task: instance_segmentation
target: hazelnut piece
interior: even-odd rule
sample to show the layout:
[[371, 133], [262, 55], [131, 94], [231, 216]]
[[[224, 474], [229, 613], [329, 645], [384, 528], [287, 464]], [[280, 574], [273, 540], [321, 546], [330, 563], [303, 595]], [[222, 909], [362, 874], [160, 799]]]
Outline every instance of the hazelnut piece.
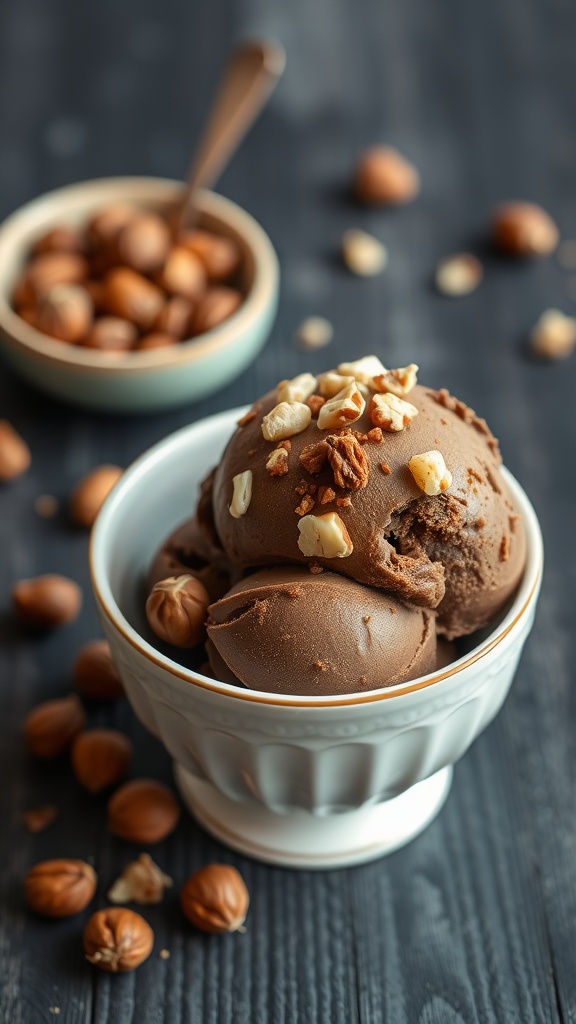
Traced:
[[29, 871], [25, 881], [25, 897], [29, 906], [38, 913], [46, 916], [58, 918], [71, 916], [83, 910], [92, 899], [96, 890], [97, 878], [92, 866], [80, 859], [53, 859], [38, 863]]
[[175, 246], [170, 253], [158, 277], [158, 282], [168, 293], [193, 300], [202, 295], [206, 287], [206, 273], [202, 261], [188, 249], [181, 246]]
[[223, 286], [209, 289], [198, 305], [192, 320], [193, 334], [202, 334], [215, 328], [233, 315], [242, 304], [243, 298], [239, 291]]
[[248, 910], [249, 902], [248, 890], [239, 872], [232, 866], [221, 864], [210, 864], [191, 875], [182, 887], [180, 894], [181, 906], [186, 917], [200, 930], [213, 933], [233, 932], [241, 930]]
[[115, 792], [108, 802], [108, 827], [115, 835], [130, 842], [150, 844], [161, 841], [175, 829], [180, 815], [179, 806], [172, 791], [162, 784], [151, 779], [137, 779], [126, 783]]
[[239, 266], [241, 257], [240, 249], [237, 243], [231, 238], [198, 229], [184, 231], [180, 238], [180, 244], [198, 256], [203, 264], [209, 279], [215, 281], [223, 281], [229, 279]]
[[129, 971], [139, 966], [151, 953], [154, 942], [154, 933], [142, 916], [128, 909], [119, 907], [100, 910], [92, 915], [86, 925], [83, 935], [83, 942], [85, 954], [88, 961], [99, 968], [112, 973]]
[[120, 467], [112, 465], [102, 465], [94, 469], [81, 479], [72, 492], [71, 503], [71, 512], [73, 521], [78, 525], [85, 527], [92, 526], [106, 498], [122, 475], [123, 471]]
[[59, 251], [75, 252], [78, 253], [82, 251], [83, 245], [82, 235], [80, 231], [72, 227], [60, 226], [50, 230], [37, 239], [32, 250], [33, 255], [41, 255], [46, 252]]
[[509, 202], [498, 207], [492, 215], [491, 232], [493, 240], [497, 247], [506, 253], [520, 257], [541, 256], [551, 254], [556, 248], [559, 241], [559, 230], [550, 216], [541, 206], [528, 202]]
[[26, 471], [31, 463], [31, 454], [28, 445], [7, 420], [0, 420], [0, 482], [7, 482], [18, 477]]
[[78, 284], [59, 284], [51, 288], [39, 301], [35, 323], [36, 328], [49, 336], [68, 343], [77, 343], [85, 336], [91, 325], [93, 314], [93, 308], [90, 296], [86, 289]]
[[58, 757], [66, 751], [74, 739], [85, 728], [85, 715], [79, 698], [73, 693], [64, 698], [53, 699], [40, 703], [29, 712], [25, 719], [23, 729], [25, 742], [30, 753], [37, 757], [48, 759]]
[[165, 348], [173, 346], [178, 342], [174, 337], [166, 333], [155, 332], [147, 334], [141, 337], [136, 346], [136, 351], [146, 351]]
[[149, 213], [142, 213], [130, 219], [119, 231], [116, 242], [116, 246], [119, 262], [145, 274], [151, 274], [160, 269], [166, 260], [170, 247], [171, 240], [170, 233], [167, 223], [157, 214]]
[[193, 311], [193, 305], [191, 301], [180, 296], [176, 296], [168, 299], [153, 326], [153, 331], [171, 335], [173, 339], [182, 340], [190, 334], [190, 324]]
[[146, 603], [146, 613], [149, 625], [157, 636], [166, 642], [182, 648], [191, 648], [201, 643], [203, 637], [207, 608], [210, 603], [210, 598], [206, 589], [196, 577], [187, 574], [176, 577], [171, 577], [161, 580], [154, 585]]
[[420, 179], [416, 168], [394, 148], [385, 146], [377, 146], [366, 150], [361, 156], [357, 165], [354, 177], [354, 191], [357, 198], [363, 203], [399, 205], [406, 203], [415, 198], [420, 189]]
[[129, 320], [113, 316], [104, 316], [97, 318], [83, 343], [87, 348], [113, 352], [123, 352], [133, 349], [138, 339], [138, 332], [136, 326]]
[[124, 690], [115, 668], [108, 642], [102, 638], [86, 643], [79, 651], [74, 662], [72, 672], [75, 685], [82, 695], [89, 698], [104, 700], [112, 700], [123, 696]]
[[20, 620], [30, 625], [40, 627], [55, 627], [72, 622], [79, 614], [82, 602], [82, 592], [78, 584], [66, 577], [55, 574], [48, 574], [34, 578], [21, 580], [12, 587], [12, 598], [15, 611]]
[[164, 874], [158, 866], [147, 853], [142, 853], [138, 858], [127, 865], [112, 886], [108, 893], [108, 899], [114, 903], [135, 902], [141, 904], [156, 904], [161, 902], [166, 888], [172, 887], [173, 881], [170, 877]]
[[93, 729], [80, 733], [74, 740], [71, 751], [71, 760], [73, 771], [78, 781], [88, 792], [95, 794], [117, 783], [127, 775], [132, 757], [133, 746], [130, 740], [123, 734], [113, 729]]
[[104, 290], [103, 301], [106, 311], [114, 316], [129, 320], [143, 331], [149, 330], [159, 314], [164, 304], [164, 297], [160, 289], [149, 280], [128, 267], [119, 267], [109, 271], [104, 278]]

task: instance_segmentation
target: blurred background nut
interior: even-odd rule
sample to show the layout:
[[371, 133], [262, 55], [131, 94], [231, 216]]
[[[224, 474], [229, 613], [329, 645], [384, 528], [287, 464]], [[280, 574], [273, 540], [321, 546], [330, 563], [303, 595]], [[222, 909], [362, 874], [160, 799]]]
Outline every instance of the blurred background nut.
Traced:
[[75, 228], [64, 226], [60, 226], [52, 229], [37, 239], [32, 250], [33, 255], [41, 255], [47, 252], [58, 251], [74, 252], [79, 253], [83, 251], [83, 239], [82, 232]]
[[158, 283], [170, 294], [184, 297], [190, 300], [196, 299], [204, 293], [206, 286], [206, 273], [203, 263], [196, 254], [182, 246], [175, 246], [170, 253], [158, 277]]
[[117, 238], [121, 229], [138, 214], [135, 208], [128, 204], [118, 203], [106, 207], [98, 211], [89, 221], [87, 225], [86, 234], [88, 243], [92, 249], [107, 246]]
[[133, 744], [123, 733], [110, 729], [93, 729], [79, 734], [73, 742], [71, 752], [71, 761], [74, 774], [79, 783], [92, 794], [98, 793], [122, 780], [128, 773], [133, 751]]
[[415, 198], [420, 190], [420, 179], [416, 168], [394, 148], [385, 146], [376, 146], [367, 150], [361, 155], [356, 168], [353, 187], [356, 197], [362, 202], [372, 204], [384, 204], [397, 205], [406, 203]]
[[12, 588], [11, 594], [15, 613], [22, 622], [36, 627], [54, 627], [72, 622], [79, 614], [82, 602], [82, 592], [78, 584], [66, 577], [56, 574], [49, 574], [19, 581]]
[[130, 219], [120, 230], [116, 242], [118, 261], [142, 273], [153, 273], [159, 270], [167, 258], [171, 242], [170, 232], [166, 221], [156, 214], [150, 213], [142, 213]]
[[62, 755], [70, 746], [75, 737], [85, 728], [86, 721], [83, 707], [77, 695], [71, 694], [64, 698], [48, 700], [39, 704], [31, 710], [25, 719], [23, 729], [26, 746], [30, 753], [37, 757], [49, 759]]
[[170, 877], [164, 874], [158, 866], [147, 853], [141, 853], [138, 858], [127, 865], [113, 884], [108, 893], [108, 899], [114, 903], [134, 902], [145, 905], [161, 903], [166, 888], [172, 887], [173, 881]]
[[210, 864], [194, 873], [183, 885], [180, 894], [181, 906], [186, 917], [198, 928], [204, 931], [214, 933], [232, 932], [241, 930], [247, 914], [249, 903], [249, 894], [241, 875], [234, 867], [222, 864]]
[[550, 309], [543, 312], [530, 334], [530, 347], [533, 354], [541, 358], [554, 359], [562, 359], [570, 356], [576, 347], [576, 319], [565, 315], [560, 310]]
[[242, 295], [238, 290], [224, 286], [210, 288], [199, 302], [192, 319], [192, 334], [199, 334], [204, 333], [213, 329], [233, 315], [242, 304]]
[[62, 284], [75, 284], [84, 280], [88, 274], [88, 264], [84, 257], [78, 253], [58, 251], [59, 252], [47, 252], [34, 258], [27, 268], [25, 272], [21, 287], [18, 291], [18, 301], [23, 301], [25, 305], [32, 305], [55, 286]]
[[159, 314], [164, 304], [164, 297], [160, 289], [152, 282], [135, 271], [127, 267], [119, 267], [108, 271], [104, 279], [103, 303], [106, 311], [110, 314], [130, 321], [143, 331], [149, 330]]
[[199, 257], [203, 264], [209, 279], [213, 281], [224, 281], [229, 279], [236, 271], [240, 265], [241, 255], [239, 247], [233, 239], [198, 229], [192, 229], [184, 232], [179, 239], [180, 244]]
[[92, 302], [89, 294], [83, 286], [76, 284], [60, 284], [53, 287], [39, 300], [35, 323], [37, 329], [50, 336], [67, 343], [75, 343], [80, 341], [87, 333], [91, 325], [93, 314]]
[[375, 276], [384, 270], [388, 262], [388, 252], [381, 242], [375, 237], [360, 229], [353, 228], [346, 231], [342, 238], [341, 247], [343, 260], [350, 271], [359, 276]]
[[130, 842], [147, 844], [159, 842], [175, 829], [180, 815], [180, 808], [172, 791], [162, 784], [151, 779], [137, 779], [124, 784], [113, 794], [108, 803], [108, 828], [117, 836]]
[[109, 644], [106, 640], [98, 639], [86, 643], [77, 654], [72, 671], [75, 686], [85, 697], [102, 700], [113, 700], [123, 696], [124, 690], [113, 662]]
[[144, 335], [141, 337], [136, 346], [136, 351], [142, 351], [160, 349], [175, 345], [176, 339], [172, 336], [165, 333], [156, 332]]
[[97, 878], [92, 866], [80, 859], [53, 859], [40, 862], [31, 869], [25, 880], [25, 897], [28, 904], [35, 912], [46, 916], [58, 918], [71, 916], [83, 910], [93, 898], [96, 890]]
[[123, 471], [120, 467], [112, 465], [103, 465], [95, 468], [79, 481], [72, 493], [71, 500], [71, 513], [73, 521], [78, 525], [88, 528], [92, 526], [105, 499], [122, 475]]
[[142, 916], [126, 908], [106, 908], [93, 914], [87, 923], [83, 935], [83, 942], [85, 954], [88, 961], [102, 970], [110, 972], [127, 972], [139, 966], [151, 953], [154, 942], [154, 933]]
[[540, 206], [527, 202], [510, 202], [501, 205], [492, 213], [491, 226], [492, 238], [496, 246], [506, 253], [520, 257], [541, 256], [551, 254], [556, 248], [560, 238], [557, 226], [548, 213]]
[[23, 474], [29, 467], [31, 463], [31, 454], [28, 445], [7, 420], [0, 420], [0, 482], [7, 482]]
[[182, 648], [191, 648], [201, 643], [204, 635], [204, 625], [210, 598], [206, 589], [198, 579], [191, 575], [183, 575], [162, 580], [155, 584], [146, 602], [146, 613], [149, 625], [157, 636], [166, 642]]
[[191, 301], [181, 296], [176, 296], [168, 299], [154, 324], [154, 331], [163, 334], [170, 334], [174, 340], [181, 340], [189, 336], [191, 320], [194, 307]]
[[435, 281], [438, 291], [447, 296], [454, 297], [470, 294], [478, 287], [482, 280], [484, 274], [483, 267], [479, 259], [471, 253], [462, 252], [445, 258], [436, 267]]
[[103, 316], [96, 319], [91, 329], [85, 337], [84, 344], [87, 348], [111, 352], [123, 352], [133, 349], [138, 339], [138, 331], [135, 325], [128, 320], [113, 316]]

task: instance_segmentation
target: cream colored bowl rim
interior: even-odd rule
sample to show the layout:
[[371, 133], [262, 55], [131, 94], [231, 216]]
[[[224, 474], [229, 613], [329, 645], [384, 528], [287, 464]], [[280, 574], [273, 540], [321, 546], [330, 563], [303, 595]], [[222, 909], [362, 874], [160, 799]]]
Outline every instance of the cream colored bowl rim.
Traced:
[[[254, 259], [254, 279], [249, 292], [237, 312], [221, 325], [204, 334], [169, 348], [127, 353], [116, 356], [58, 342], [41, 333], [21, 319], [11, 307], [7, 286], [0, 284], [0, 327], [5, 341], [20, 352], [25, 351], [37, 361], [66, 370], [102, 376], [116, 376], [152, 373], [193, 363], [224, 350], [238, 339], [262, 314], [274, 298], [279, 275], [278, 259], [268, 235], [252, 216], [231, 200], [208, 190], [199, 190], [197, 200], [199, 210], [229, 226], [243, 238]], [[0, 225], [0, 263], [9, 264], [16, 247], [42, 225], [56, 224], [65, 214], [67, 204], [105, 202], [114, 200], [133, 201], [136, 205], [173, 200], [183, 187], [183, 183], [169, 179], [145, 177], [115, 177], [83, 181], [45, 193], [19, 208]], [[51, 207], [55, 211], [53, 216], [45, 217]]]
[[113, 528], [115, 512], [130, 488], [159, 465], [169, 448], [180, 447], [185, 450], [191, 436], [198, 428], [210, 424], [215, 431], [222, 427], [223, 420], [229, 427], [247, 411], [247, 407], [240, 407], [200, 420], [173, 433], [143, 453], [125, 472], [105, 502], [93, 529], [90, 542], [90, 570], [93, 589], [101, 610], [115, 629], [133, 649], [170, 675], [174, 681], [197, 686], [233, 699], [268, 705], [278, 705], [296, 708], [351, 706], [380, 702], [419, 691], [451, 678], [496, 650], [513, 631], [517, 631], [539, 592], [543, 568], [543, 542], [537, 516], [526, 494], [514, 477], [505, 467], [501, 468], [523, 520], [527, 542], [527, 557], [524, 575], [510, 608], [494, 632], [468, 654], [443, 669], [404, 683], [365, 692], [331, 696], [296, 696], [264, 692], [236, 686], [215, 680], [182, 666], [160, 653], [131, 626], [117, 605], [104, 570], [104, 553], [109, 533]]

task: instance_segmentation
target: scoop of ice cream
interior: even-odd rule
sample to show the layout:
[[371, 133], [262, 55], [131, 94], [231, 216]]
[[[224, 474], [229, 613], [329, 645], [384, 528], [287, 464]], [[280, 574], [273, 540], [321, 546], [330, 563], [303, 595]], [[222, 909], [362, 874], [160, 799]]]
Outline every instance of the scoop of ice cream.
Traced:
[[210, 606], [207, 626], [209, 659], [215, 676], [221, 678], [226, 667], [230, 672], [225, 681], [239, 680], [251, 688], [263, 691], [299, 695], [336, 695], [388, 686], [425, 674], [435, 668], [436, 638], [433, 613], [425, 609], [408, 608], [389, 594], [367, 587], [332, 572], [309, 573], [308, 569], [295, 566], [261, 570], [236, 584], [225, 597]]
[[[393, 432], [375, 429], [369, 413], [370, 393], [363, 414], [346, 429], [320, 429], [314, 414], [308, 425], [282, 442], [285, 454], [271, 456], [280, 442], [264, 439], [262, 420], [279, 403], [276, 390], [260, 400], [234, 433], [214, 477], [213, 508], [215, 529], [229, 560], [240, 566], [313, 562], [368, 585], [383, 589], [414, 605], [438, 609], [438, 630], [449, 639], [466, 634], [488, 623], [515, 590], [523, 571], [525, 551], [523, 527], [499, 468], [501, 460], [498, 445], [484, 420], [445, 391], [436, 391], [416, 385], [404, 397], [417, 412], [406, 426]], [[445, 492], [429, 495], [419, 487], [408, 465], [413, 456], [438, 450], [453, 478]], [[329, 543], [316, 547], [332, 557], [304, 553], [313, 549], [318, 516]], [[314, 407], [314, 395], [307, 400]]]
[[156, 553], [149, 570], [147, 580], [148, 592], [152, 589], [156, 583], [167, 578], [185, 575], [193, 575], [202, 582], [213, 602], [224, 594], [239, 575], [239, 570], [230, 565], [222, 551], [209, 541], [199, 525], [197, 517], [193, 517], [182, 524], [169, 536]]

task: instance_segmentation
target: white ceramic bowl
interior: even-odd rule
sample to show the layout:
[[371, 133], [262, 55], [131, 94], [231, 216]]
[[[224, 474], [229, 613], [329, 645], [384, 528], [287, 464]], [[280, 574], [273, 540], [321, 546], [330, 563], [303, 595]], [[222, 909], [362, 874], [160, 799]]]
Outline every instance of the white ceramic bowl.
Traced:
[[182, 183], [165, 179], [129, 177], [85, 181], [45, 194], [22, 207], [0, 224], [0, 349], [15, 370], [39, 388], [59, 398], [95, 409], [128, 413], [160, 410], [197, 400], [223, 388], [252, 362], [268, 338], [278, 306], [279, 270], [277, 257], [267, 234], [251, 216], [228, 199], [203, 189], [196, 197], [200, 225], [233, 238], [241, 247], [246, 298], [236, 313], [214, 329], [182, 343], [162, 349], [115, 354], [64, 344], [39, 332], [19, 317], [11, 307], [11, 294], [35, 240], [55, 225], [83, 225], [95, 211], [110, 203], [123, 202], [168, 214], [182, 193]]
[[145, 620], [143, 581], [151, 555], [173, 527], [193, 512], [200, 480], [219, 457], [243, 410], [234, 410], [181, 429], [148, 451], [126, 472], [104, 505], [92, 535], [91, 556], [93, 583], [102, 623], [129, 698], [140, 720], [162, 740], [174, 760], [176, 779], [186, 804], [200, 822], [223, 842], [256, 858], [293, 867], [332, 867], [367, 861], [408, 842], [435, 817], [449, 790], [453, 765], [497, 713], [506, 696], [534, 616], [543, 563], [542, 539], [536, 516], [526, 496], [512, 476], [504, 471], [525, 525], [528, 555], [525, 574], [514, 600], [498, 624], [473, 651], [441, 671], [392, 687], [334, 698], [273, 695], [216, 682], [180, 666], [154, 649]]

